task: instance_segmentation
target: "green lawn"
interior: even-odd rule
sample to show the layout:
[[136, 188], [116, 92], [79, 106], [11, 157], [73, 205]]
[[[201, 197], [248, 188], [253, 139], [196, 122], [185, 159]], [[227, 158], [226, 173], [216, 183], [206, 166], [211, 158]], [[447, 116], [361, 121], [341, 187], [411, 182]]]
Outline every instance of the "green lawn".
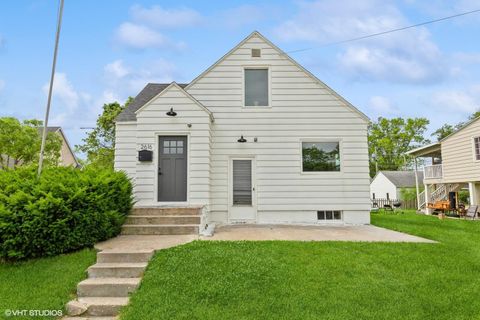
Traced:
[[[92, 249], [87, 249], [73, 253], [49, 258], [38, 259], [16, 263], [0, 263], [0, 319], [7, 318], [4, 310], [63, 310], [65, 305], [75, 294], [77, 283], [86, 277], [85, 270], [95, 262], [96, 252]], [[32, 317], [11, 316], [9, 319], [32, 319]], [[55, 317], [43, 317], [40, 319], [50, 319]]]
[[199, 241], [158, 252], [149, 266], [141, 286], [122, 313], [122, 320], [153, 319], [419, 319], [480, 319], [480, 222], [452, 220], [441, 221], [436, 218], [409, 213], [402, 215], [372, 214], [372, 224], [438, 240], [439, 244], [318, 242], [221, 242]]

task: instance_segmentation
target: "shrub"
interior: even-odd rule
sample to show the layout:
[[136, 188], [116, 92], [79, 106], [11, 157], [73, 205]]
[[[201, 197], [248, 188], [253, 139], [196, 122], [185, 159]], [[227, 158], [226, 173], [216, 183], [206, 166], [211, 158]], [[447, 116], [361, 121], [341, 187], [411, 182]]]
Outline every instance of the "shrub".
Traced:
[[38, 180], [36, 176], [36, 167], [26, 167], [15, 170], [0, 171], [0, 257], [14, 260], [46, 256], [52, 256], [90, 246], [99, 241], [105, 240], [118, 234], [126, 216], [132, 207], [132, 185], [124, 173], [107, 170], [96, 170], [92, 168], [80, 170], [69, 167], [46, 168]]

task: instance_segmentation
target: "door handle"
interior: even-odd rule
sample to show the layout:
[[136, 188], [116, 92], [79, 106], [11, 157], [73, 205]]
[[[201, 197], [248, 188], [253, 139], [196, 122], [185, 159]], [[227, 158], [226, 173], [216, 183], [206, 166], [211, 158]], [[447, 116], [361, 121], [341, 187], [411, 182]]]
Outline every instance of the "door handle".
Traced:
[[161, 168], [158, 168], [158, 175], [162, 175]]

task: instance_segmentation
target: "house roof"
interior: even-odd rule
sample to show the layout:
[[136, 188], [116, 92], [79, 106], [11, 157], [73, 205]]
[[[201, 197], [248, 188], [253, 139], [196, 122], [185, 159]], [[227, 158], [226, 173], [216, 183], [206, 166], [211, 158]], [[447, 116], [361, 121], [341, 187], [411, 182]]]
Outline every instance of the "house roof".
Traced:
[[429, 144], [424, 146], [413, 149], [405, 153], [408, 155], [411, 155], [417, 157], [439, 157], [441, 154], [441, 146], [440, 142], [436, 142], [436, 143]]
[[478, 118], [475, 118], [466, 123], [460, 128], [454, 132], [447, 136], [441, 140], [439, 141], [442, 142], [446, 140], [455, 135], [464, 129], [468, 127], [472, 124], [478, 121], [480, 121], [480, 117], [476, 117]]
[[[131, 121], [136, 121], [136, 117], [135, 112], [160, 93], [170, 85], [170, 83], [148, 83], [127, 107], [117, 116], [116, 121], [122, 122]], [[185, 88], [188, 84], [178, 84], [181, 88]]]
[[[54, 132], [52, 133], [56, 133], [59, 132], [63, 138], [63, 139], [71, 154], [75, 162], [77, 168], [80, 164], [72, 148], [71, 147], [69, 142], [61, 127], [59, 126], [48, 126], [47, 129], [47, 133]], [[40, 131], [40, 135], [42, 132], [44, 127], [38, 127], [38, 130]]]
[[[305, 73], [305, 74], [324, 87], [332, 94], [340, 100], [345, 103], [346, 106], [361, 117], [365, 122], [369, 123], [370, 119], [357, 108], [315, 76], [287, 54], [257, 31], [254, 31], [217, 61], [188, 84], [177, 84], [182, 88], [186, 88], [186, 90], [230, 55], [251, 38], [255, 36], [259, 37], [274, 49], [277, 50], [279, 55], [283, 56]], [[149, 83], [135, 98], [130, 105], [117, 116], [116, 121], [119, 122], [136, 121], [135, 112], [170, 85], [169, 84], [163, 83]]]
[[[381, 173], [391, 181], [396, 187], [401, 188], [407, 188], [414, 187], [416, 186], [415, 175], [415, 171], [382, 171], [378, 172]], [[423, 181], [424, 177], [423, 171], [417, 171], [419, 182]]]

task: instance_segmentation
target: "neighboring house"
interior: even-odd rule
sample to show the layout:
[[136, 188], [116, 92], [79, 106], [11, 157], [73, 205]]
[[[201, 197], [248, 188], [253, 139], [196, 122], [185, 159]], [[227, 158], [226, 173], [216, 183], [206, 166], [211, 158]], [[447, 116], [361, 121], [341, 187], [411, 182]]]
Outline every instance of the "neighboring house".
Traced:
[[[66, 166], [72, 166], [76, 167], [80, 166], [80, 165], [61, 127], [47, 127], [47, 132], [52, 132], [57, 134], [60, 136], [62, 143], [60, 152], [59, 165]], [[14, 159], [8, 158], [8, 167], [14, 167]], [[43, 127], [41, 127], [38, 129], [41, 135], [43, 132]], [[5, 158], [7, 156], [2, 156]]]
[[[52, 132], [57, 134], [60, 136], [62, 143], [60, 154], [59, 165], [66, 166], [72, 166], [76, 167], [80, 166], [80, 165], [67, 139], [61, 127], [47, 127], [47, 131], [48, 133]], [[43, 131], [43, 127], [39, 129]]]
[[[372, 199], [395, 199], [393, 200], [401, 199], [401, 189], [406, 188], [416, 188], [416, 178], [415, 171], [379, 171], [376, 175], [372, 181], [370, 185], [370, 195]], [[423, 185], [423, 172], [419, 171], [417, 174], [419, 183]]]
[[206, 221], [222, 224], [233, 223], [306, 223], [331, 222], [361, 224], [369, 224], [369, 172], [367, 138], [368, 118], [353, 106], [256, 31], [254, 32], [189, 84], [148, 84], [116, 120], [115, 168], [126, 172], [134, 181], [135, 207], [182, 206], [202, 206]]
[[425, 209], [427, 203], [432, 203], [443, 200], [450, 200], [452, 205], [458, 205], [458, 197], [454, 195], [463, 188], [468, 188], [470, 197], [470, 204], [480, 205], [480, 118], [476, 118], [451, 135], [436, 143], [412, 150], [406, 154], [416, 157], [431, 158], [431, 165], [424, 166], [424, 179], [425, 191], [421, 194], [420, 209]]

